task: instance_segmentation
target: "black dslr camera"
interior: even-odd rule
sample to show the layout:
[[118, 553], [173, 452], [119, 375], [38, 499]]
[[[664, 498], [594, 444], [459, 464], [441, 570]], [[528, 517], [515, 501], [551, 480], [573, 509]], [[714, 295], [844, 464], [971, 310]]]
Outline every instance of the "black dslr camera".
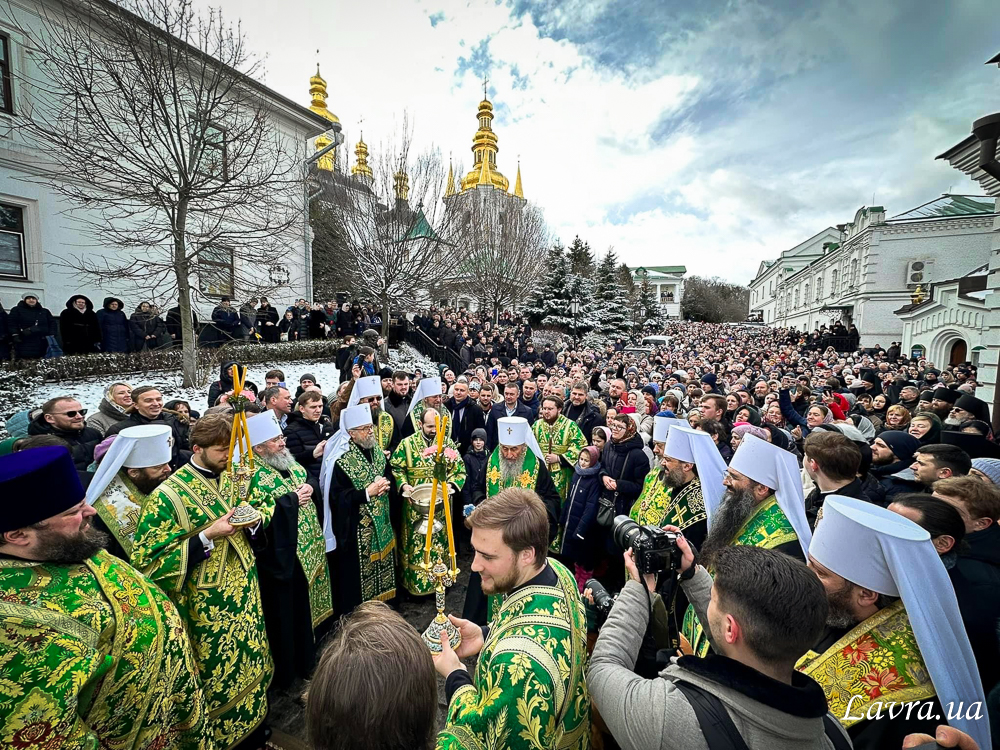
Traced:
[[642, 575], [676, 571], [681, 562], [682, 554], [677, 545], [678, 534], [664, 530], [652, 525], [640, 526], [628, 516], [617, 515], [612, 526], [612, 534], [616, 544], [624, 551], [632, 548], [637, 570]]

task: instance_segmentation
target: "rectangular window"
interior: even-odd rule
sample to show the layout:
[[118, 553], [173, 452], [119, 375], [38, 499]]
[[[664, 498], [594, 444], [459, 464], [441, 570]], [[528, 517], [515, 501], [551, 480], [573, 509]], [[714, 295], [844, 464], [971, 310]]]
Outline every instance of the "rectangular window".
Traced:
[[227, 134], [225, 130], [210, 122], [204, 125], [204, 131], [200, 132], [204, 122], [197, 114], [192, 114], [192, 121], [192, 148], [197, 146], [198, 138], [201, 138], [202, 153], [196, 167], [196, 173], [201, 176], [214, 177], [224, 182], [229, 180], [228, 172]]
[[0, 276], [14, 277], [23, 279], [27, 278], [26, 269], [24, 222], [24, 211], [23, 207], [0, 203]]
[[234, 296], [234, 280], [233, 249], [226, 247], [210, 246], [202, 249], [198, 257], [200, 289], [203, 294], [214, 296]]
[[11, 72], [10, 39], [6, 35], [0, 34], [0, 112], [4, 112], [9, 114], [13, 114], [13, 102], [11, 80]]

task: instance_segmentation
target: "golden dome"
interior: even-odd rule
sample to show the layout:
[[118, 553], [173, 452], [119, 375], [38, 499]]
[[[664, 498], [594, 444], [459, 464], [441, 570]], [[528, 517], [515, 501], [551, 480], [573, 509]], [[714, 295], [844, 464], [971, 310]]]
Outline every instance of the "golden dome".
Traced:
[[373, 179], [373, 172], [367, 161], [368, 155], [368, 149], [367, 145], [363, 140], [363, 132], [361, 138], [355, 146], [356, 165], [351, 170], [351, 175], [367, 177], [369, 180]]
[[498, 171], [496, 163], [496, 156], [498, 152], [498, 140], [496, 134], [492, 131], [491, 122], [493, 118], [493, 106], [489, 100], [485, 98], [480, 102], [478, 113], [479, 128], [474, 136], [472, 150], [474, 154], [473, 168], [461, 181], [460, 185], [462, 193], [481, 185], [485, 185], [507, 192], [510, 182]]
[[328, 110], [327, 105], [328, 94], [326, 81], [320, 75], [319, 65], [317, 63], [317, 70], [315, 75], [310, 78], [310, 87], [309, 92], [311, 96], [311, 105], [309, 109], [333, 123], [340, 123], [339, 118], [334, 114]]

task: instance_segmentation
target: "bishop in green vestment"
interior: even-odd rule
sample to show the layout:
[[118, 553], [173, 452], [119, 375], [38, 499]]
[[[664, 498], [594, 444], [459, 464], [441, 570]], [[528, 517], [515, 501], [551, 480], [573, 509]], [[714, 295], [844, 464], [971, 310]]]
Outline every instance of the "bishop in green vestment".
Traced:
[[47, 446], [0, 458], [0, 747], [22, 750], [146, 750], [150, 748], [174, 748], [178, 750], [214, 750], [216, 746], [194, 655], [183, 622], [175, 606], [158, 587], [132, 567], [102, 549], [108, 536], [92, 526], [96, 511], [87, 503], [69, 452], [65, 448]]
[[[422, 418], [421, 431], [402, 440], [392, 455], [391, 462], [392, 471], [397, 487], [403, 494], [403, 507], [401, 527], [401, 548], [403, 585], [411, 595], [424, 595], [434, 593], [434, 580], [421, 568], [427, 537], [416, 530], [423, 517], [407, 493], [414, 487], [421, 484], [431, 484], [434, 477], [435, 462], [433, 454], [436, 449], [436, 438], [435, 417], [439, 416], [435, 409], [426, 409]], [[455, 442], [446, 436], [444, 442], [450, 503], [454, 493], [461, 490], [466, 481], [466, 469]], [[449, 551], [445, 521], [439, 508], [435, 521], [436, 530], [432, 544], [438, 559], [446, 560]]]
[[[437, 750], [487, 750], [495, 747], [516, 750], [584, 750], [590, 746], [590, 699], [584, 678], [587, 662], [585, 613], [574, 576], [558, 562], [547, 558], [547, 512], [535, 492], [510, 488], [483, 501], [468, 518], [476, 555], [472, 568], [481, 574], [484, 591], [501, 599], [500, 606], [485, 629], [468, 620], [452, 619], [464, 638], [455, 653], [444, 638], [441, 653], [434, 656], [437, 670], [445, 678], [448, 701], [447, 725], [438, 736]], [[517, 552], [503, 539], [511, 519], [517, 518], [523, 537], [512, 541], [516, 546], [528, 545]], [[459, 659], [479, 654], [474, 677], [469, 675]]]
[[[214, 737], [220, 750], [230, 749], [259, 728], [267, 716], [266, 692], [274, 672], [262, 612], [255, 558], [249, 536], [261, 529], [242, 530], [227, 523], [238, 495], [228, 463], [232, 419], [223, 413], [203, 416], [192, 429], [190, 437], [195, 455], [152, 494], [142, 509], [133, 546], [132, 561], [166, 592], [178, 607], [192, 641], [213, 725]], [[273, 500], [255, 487], [250, 487], [245, 500], [262, 514], [261, 525], [269, 522], [274, 510]]]

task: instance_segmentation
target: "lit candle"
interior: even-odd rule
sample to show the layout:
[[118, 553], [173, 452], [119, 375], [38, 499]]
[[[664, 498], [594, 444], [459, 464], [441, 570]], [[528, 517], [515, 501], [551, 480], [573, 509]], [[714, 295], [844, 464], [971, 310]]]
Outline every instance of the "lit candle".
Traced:
[[426, 537], [424, 561], [427, 568], [430, 569], [430, 555], [433, 537], [433, 527], [435, 515], [435, 511], [438, 479], [432, 479], [432, 489], [428, 519]]
[[456, 570], [456, 554], [454, 542], [453, 524], [448, 492], [448, 485], [446, 481], [443, 485], [443, 511], [445, 516], [451, 567], [452, 572]]

